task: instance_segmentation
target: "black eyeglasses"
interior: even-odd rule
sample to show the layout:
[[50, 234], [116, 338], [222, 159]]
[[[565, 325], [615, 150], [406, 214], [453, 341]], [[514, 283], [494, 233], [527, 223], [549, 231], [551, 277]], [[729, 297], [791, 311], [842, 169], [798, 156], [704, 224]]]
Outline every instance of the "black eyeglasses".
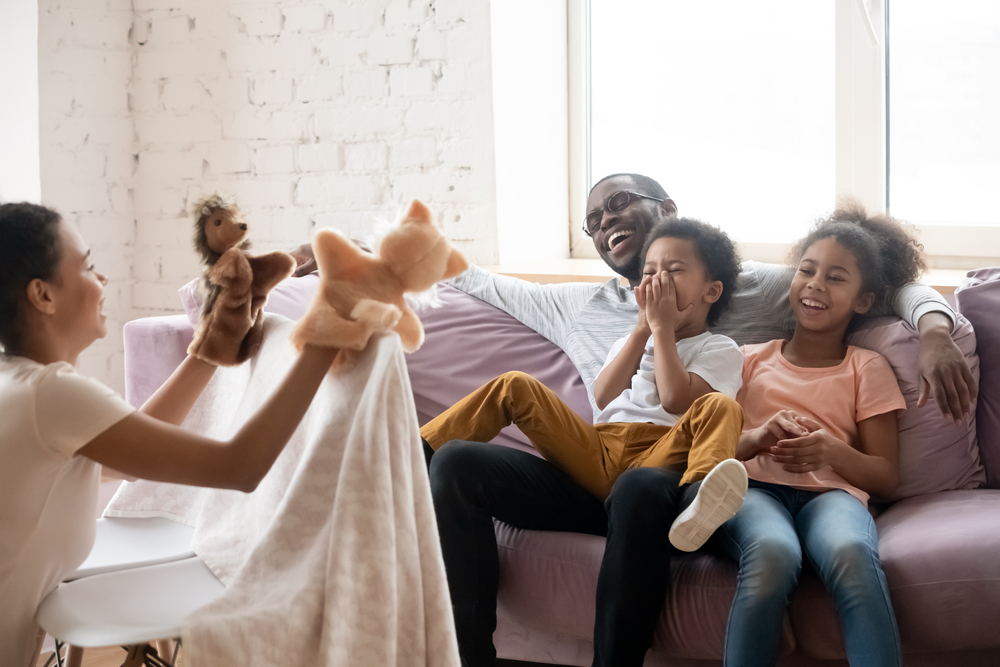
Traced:
[[599, 228], [605, 211], [620, 212], [626, 209], [632, 202], [632, 197], [644, 198], [660, 202], [666, 201], [665, 199], [651, 196], [631, 191], [623, 191], [614, 192], [608, 199], [604, 207], [594, 210], [587, 214], [583, 226], [583, 230], [589, 237]]

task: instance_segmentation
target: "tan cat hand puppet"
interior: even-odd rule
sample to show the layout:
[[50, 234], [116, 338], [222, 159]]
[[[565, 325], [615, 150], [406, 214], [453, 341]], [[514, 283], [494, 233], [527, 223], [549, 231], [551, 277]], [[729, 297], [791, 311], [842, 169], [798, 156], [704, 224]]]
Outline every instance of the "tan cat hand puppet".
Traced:
[[412, 352], [422, 346], [424, 334], [421, 322], [404, 300], [403, 293], [424, 291], [439, 281], [455, 276], [467, 269], [468, 264], [463, 255], [453, 247], [433, 223], [431, 213], [422, 202], [414, 200], [398, 225], [382, 241], [377, 255], [366, 252], [337, 231], [328, 228], [318, 231], [313, 241], [313, 249], [319, 270], [320, 284], [313, 304], [294, 329], [291, 339], [299, 350], [306, 343], [343, 348], [335, 361], [334, 367], [345, 360], [344, 350], [362, 350], [373, 333], [394, 330], [399, 334], [405, 351]]

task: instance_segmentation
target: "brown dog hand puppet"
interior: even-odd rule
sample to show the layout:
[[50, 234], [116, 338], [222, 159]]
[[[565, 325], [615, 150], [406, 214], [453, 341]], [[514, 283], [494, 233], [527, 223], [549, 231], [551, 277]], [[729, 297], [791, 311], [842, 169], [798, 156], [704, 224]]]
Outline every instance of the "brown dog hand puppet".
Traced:
[[313, 242], [313, 250], [319, 269], [320, 285], [312, 306], [293, 331], [292, 340], [299, 349], [306, 343], [343, 348], [334, 361], [334, 368], [348, 357], [344, 351], [364, 349], [373, 333], [394, 330], [399, 334], [405, 352], [416, 351], [423, 343], [423, 329], [420, 321], [404, 300], [404, 293], [425, 291], [437, 282], [457, 275], [469, 268], [464, 256], [452, 246], [433, 223], [430, 210], [415, 199], [398, 225], [383, 238], [377, 256], [360, 249], [357, 245], [335, 230], [323, 229], [317, 232]]
[[233, 198], [216, 193], [198, 201], [193, 208], [195, 223], [194, 245], [206, 266], [202, 284], [204, 299], [201, 320], [187, 353], [210, 363], [221, 366], [234, 366], [246, 361], [260, 346], [263, 334], [262, 309], [272, 288], [291, 274], [297, 263], [285, 252], [273, 252], [254, 257], [247, 253], [249, 228]]

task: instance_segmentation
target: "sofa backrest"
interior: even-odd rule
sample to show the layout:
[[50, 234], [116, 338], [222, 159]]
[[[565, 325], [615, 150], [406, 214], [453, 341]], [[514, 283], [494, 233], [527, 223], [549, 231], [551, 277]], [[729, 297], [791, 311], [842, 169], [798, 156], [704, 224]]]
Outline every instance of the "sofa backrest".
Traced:
[[[919, 341], [918, 333], [900, 318], [878, 318], [870, 321], [848, 336], [848, 343], [878, 352], [889, 360], [908, 408], [899, 416], [898, 425], [900, 456], [900, 475], [898, 488], [887, 500], [895, 501], [914, 496], [941, 491], [979, 488], [986, 482], [986, 476], [980, 461], [975, 415], [962, 422], [950, 423], [942, 416], [935, 402], [930, 399], [923, 408], [916, 407], [919, 391], [918, 363]], [[974, 376], [978, 378], [980, 362], [976, 352], [976, 334], [968, 321], [960, 316], [953, 338], [965, 356]]]
[[[448, 286], [441, 286], [442, 308], [419, 311], [427, 335], [423, 348], [407, 357], [420, 424], [428, 421], [476, 388], [505, 371], [520, 370], [536, 376], [588, 422], [592, 416], [585, 387], [577, 371], [564, 352], [548, 340], [499, 309]], [[923, 408], [916, 408], [918, 394], [917, 359], [919, 340], [916, 331], [897, 318], [878, 318], [852, 334], [849, 342], [884, 354], [895, 372], [908, 407], [899, 420], [901, 470], [899, 488], [888, 500], [892, 501], [936, 491], [979, 488], [985, 483], [985, 474], [979, 460], [974, 417], [959, 425], [946, 422], [932, 401]], [[953, 338], [966, 356], [974, 375], [978, 375], [976, 337], [969, 322], [962, 318]], [[511, 426], [495, 442], [533, 451], [524, 435]]]
[[[533, 375], [551, 389], [571, 408], [590, 423], [592, 416], [588, 395], [579, 373], [566, 354], [556, 345], [503, 311], [447, 285], [439, 285], [438, 297], [442, 303], [441, 308], [426, 308], [417, 312], [425, 329], [425, 342], [419, 350], [406, 356], [419, 420], [422, 425], [483, 384], [506, 371], [519, 370]], [[527, 439], [515, 426], [505, 429], [494, 442], [535, 453]]]
[[[420, 425], [424, 424], [476, 388], [505, 371], [520, 370], [536, 376], [584, 419], [591, 422], [592, 415], [586, 389], [574, 365], [560, 348], [503, 311], [443, 283], [437, 287], [441, 307], [417, 311], [427, 333], [423, 348], [406, 356]], [[976, 440], [976, 418], [962, 424], [950, 424], [943, 419], [933, 402], [917, 409], [917, 333], [898, 318], [877, 318], [850, 335], [849, 342], [882, 353], [892, 365], [908, 405], [899, 422], [901, 457], [900, 485], [891, 500], [944, 490], [977, 488], [987, 481]], [[1000, 289], [1000, 280], [978, 290], [974, 300], [970, 291], [963, 302], [983, 323], [980, 328], [991, 326], [979, 348], [996, 361], [985, 365], [1000, 370]], [[978, 421], [981, 429], [989, 396], [996, 396], [989, 413], [983, 458], [1000, 478], [1000, 373], [984, 376]], [[306, 310], [318, 285], [315, 276], [288, 279], [274, 289], [265, 310], [296, 319]], [[978, 377], [979, 363], [976, 353], [976, 337], [969, 322], [961, 318], [954, 337]], [[512, 425], [493, 441], [534, 453], [525, 436]], [[199, 304], [193, 282], [181, 289], [181, 297], [192, 321], [197, 321]], [[972, 307], [991, 296], [990, 306]]]
[[1000, 267], [972, 270], [956, 291], [956, 299], [959, 310], [975, 327], [981, 366], [979, 393], [976, 415], [982, 461], [986, 469], [987, 485], [991, 488], [1000, 488]]

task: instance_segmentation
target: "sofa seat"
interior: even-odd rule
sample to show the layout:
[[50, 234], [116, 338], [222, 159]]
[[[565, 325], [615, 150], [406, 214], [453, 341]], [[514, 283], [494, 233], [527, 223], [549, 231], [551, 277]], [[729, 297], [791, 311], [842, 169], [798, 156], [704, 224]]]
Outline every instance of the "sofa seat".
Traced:
[[[1000, 490], [973, 490], [936, 493], [898, 502], [877, 518], [881, 558], [889, 582], [904, 649], [908, 655], [1000, 647]], [[595, 593], [605, 538], [579, 534], [520, 530], [496, 521], [501, 572], [496, 643], [502, 654], [515, 657], [524, 632], [546, 635], [550, 646], [563, 646], [552, 658], [563, 664], [589, 664], [595, 612]], [[722, 659], [726, 621], [735, 590], [737, 565], [725, 557], [703, 553], [677, 556], [671, 561], [673, 588], [657, 630], [648, 665], [674, 658], [717, 661]], [[820, 660], [841, 660], [845, 658], [839, 621], [833, 603], [821, 583], [807, 568], [790, 604], [781, 654], [800, 653]]]
[[[498, 597], [498, 621], [508, 628], [519, 627], [561, 638], [565, 644], [572, 637], [584, 643], [585, 664], [591, 664], [597, 580], [605, 545], [604, 537], [580, 534], [516, 529], [495, 521], [500, 557], [500, 589]], [[698, 552], [674, 557], [671, 562], [672, 586], [665, 613], [661, 616], [654, 640], [653, 651], [667, 656], [703, 660], [721, 660], [727, 619], [735, 589], [737, 568], [735, 562], [724, 557]], [[791, 653], [794, 643], [787, 619], [781, 650], [783, 654]], [[560, 656], [556, 664], [582, 664]], [[498, 651], [506, 640], [497, 636]]]
[[876, 520], [880, 537], [880, 553], [889, 584], [905, 650], [916, 652], [1000, 647], [1000, 490], [984, 489], [968, 491], [953, 491], [914, 497], [895, 504]]

